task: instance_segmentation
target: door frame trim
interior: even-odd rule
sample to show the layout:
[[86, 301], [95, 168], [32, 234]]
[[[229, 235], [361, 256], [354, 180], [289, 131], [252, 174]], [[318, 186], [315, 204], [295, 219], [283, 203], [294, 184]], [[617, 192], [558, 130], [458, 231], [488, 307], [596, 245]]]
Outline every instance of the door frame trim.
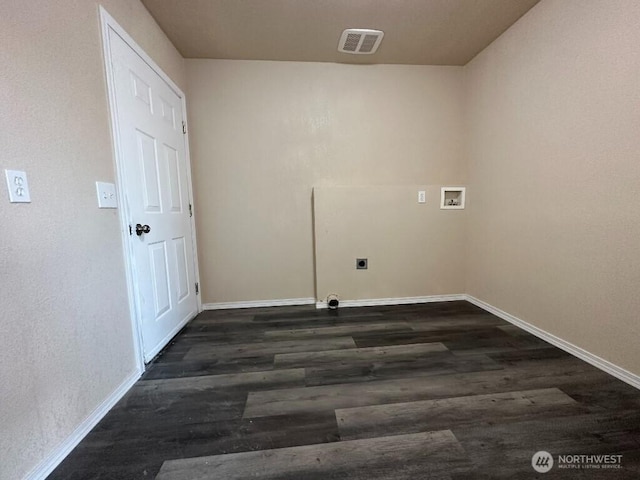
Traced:
[[[142, 335], [140, 307], [137, 298], [138, 285], [136, 280], [132, 258], [133, 253], [132, 244], [128, 230], [131, 220], [126, 198], [126, 192], [123, 174], [123, 163], [119, 131], [119, 126], [115, 94], [115, 84], [111, 62], [111, 51], [109, 43], [110, 30], [122, 38], [143, 61], [181, 98], [182, 107], [185, 123], [187, 118], [186, 101], [185, 94], [104, 8], [101, 4], [99, 7], [102, 37], [103, 55], [109, 107], [117, 193], [118, 213], [120, 224], [130, 316], [132, 327], [132, 338], [137, 366], [141, 374], [145, 369], [145, 362]], [[188, 129], [184, 135], [185, 143], [185, 155], [189, 201], [193, 205], [193, 194]], [[195, 216], [191, 215], [190, 219], [195, 281], [200, 283], [196, 237]], [[196, 295], [197, 305], [197, 313], [202, 311], [201, 295]], [[150, 361], [158, 352], [146, 360]], [[183, 323], [176, 333], [185, 325]]]

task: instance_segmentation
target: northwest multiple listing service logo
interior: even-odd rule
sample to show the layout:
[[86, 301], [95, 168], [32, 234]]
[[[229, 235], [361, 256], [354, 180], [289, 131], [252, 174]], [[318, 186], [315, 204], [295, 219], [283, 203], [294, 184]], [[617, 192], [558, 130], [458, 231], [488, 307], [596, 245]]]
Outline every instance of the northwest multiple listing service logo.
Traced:
[[540, 473], [546, 473], [551, 470], [554, 464], [554, 460], [551, 454], [545, 451], [538, 451], [533, 455], [531, 463], [534, 469], [535, 470]]
[[534, 470], [539, 473], [548, 473], [556, 464], [556, 468], [566, 470], [571, 469], [584, 470], [589, 469], [591, 470], [618, 469], [622, 468], [622, 455], [613, 455], [609, 454], [597, 455], [580, 455], [576, 454], [566, 455], [557, 455], [557, 462], [554, 461], [554, 457], [547, 451], [538, 451], [532, 457], [531, 464]]

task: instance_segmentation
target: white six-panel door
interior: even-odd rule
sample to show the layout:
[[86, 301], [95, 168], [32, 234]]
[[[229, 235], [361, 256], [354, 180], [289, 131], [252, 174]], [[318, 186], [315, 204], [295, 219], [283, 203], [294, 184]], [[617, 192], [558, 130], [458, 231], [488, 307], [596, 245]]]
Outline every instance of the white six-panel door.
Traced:
[[[179, 330], [185, 323], [197, 314], [196, 285], [190, 213], [190, 189], [183, 123], [184, 114], [181, 99], [157, 73], [113, 30], [109, 30], [113, 90], [115, 94], [116, 144], [119, 148], [121, 181], [124, 186], [126, 211], [131, 228], [130, 247], [134, 287], [145, 362], [151, 360]], [[136, 224], [149, 227], [149, 232], [137, 235]]]

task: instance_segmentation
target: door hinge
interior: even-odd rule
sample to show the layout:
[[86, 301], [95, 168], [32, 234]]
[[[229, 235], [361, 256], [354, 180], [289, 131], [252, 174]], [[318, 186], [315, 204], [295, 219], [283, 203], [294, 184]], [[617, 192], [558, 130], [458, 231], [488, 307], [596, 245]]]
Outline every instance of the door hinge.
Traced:
[[193, 213], [192, 204], [189, 204], [189, 209], [190, 217], [194, 216], [193, 215]]
[[199, 293], [199, 284], [197, 281], [195, 284], [195, 292], [197, 296]]
[[186, 134], [187, 132], [186, 125], [186, 121], [185, 123], [183, 120], [182, 125], [183, 134]]

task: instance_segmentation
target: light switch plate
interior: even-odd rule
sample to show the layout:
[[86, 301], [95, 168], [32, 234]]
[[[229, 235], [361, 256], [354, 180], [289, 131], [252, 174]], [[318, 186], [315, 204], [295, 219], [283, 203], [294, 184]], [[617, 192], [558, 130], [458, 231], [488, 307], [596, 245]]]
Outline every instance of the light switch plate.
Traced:
[[26, 173], [27, 172], [14, 170], [5, 170], [6, 177], [9, 194], [9, 199], [11, 203], [31, 203], [29, 188]]
[[111, 183], [101, 182], [97, 181], [96, 183], [98, 202], [98, 208], [117, 208], [117, 201], [115, 185]]

